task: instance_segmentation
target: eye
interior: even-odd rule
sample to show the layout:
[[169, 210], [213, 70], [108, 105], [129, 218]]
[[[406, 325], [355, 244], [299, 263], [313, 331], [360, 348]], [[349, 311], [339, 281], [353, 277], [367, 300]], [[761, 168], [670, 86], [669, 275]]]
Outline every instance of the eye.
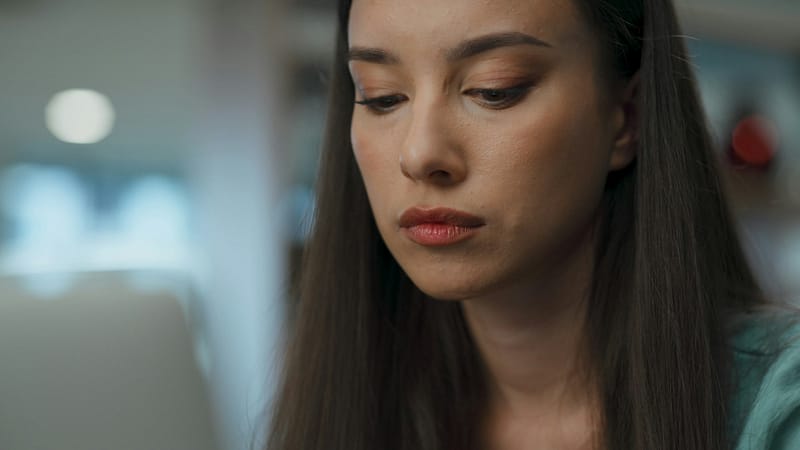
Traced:
[[391, 95], [369, 98], [365, 98], [362, 100], [356, 100], [354, 103], [365, 106], [372, 112], [376, 114], [386, 114], [392, 111], [401, 103], [407, 99], [404, 96], [399, 94]]
[[464, 92], [464, 94], [473, 97], [481, 105], [491, 109], [504, 109], [512, 106], [522, 99], [532, 86], [529, 82], [515, 87], [496, 89], [490, 89], [480, 88], [470, 89]]

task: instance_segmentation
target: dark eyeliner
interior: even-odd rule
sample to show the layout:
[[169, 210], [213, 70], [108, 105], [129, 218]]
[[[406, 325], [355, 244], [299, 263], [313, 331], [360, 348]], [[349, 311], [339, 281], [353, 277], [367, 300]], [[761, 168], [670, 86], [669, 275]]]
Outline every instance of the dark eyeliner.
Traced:
[[[404, 100], [401, 95], [397, 94], [393, 95], [389, 95], [369, 98], [366, 97], [362, 100], [353, 101], [357, 104], [365, 106], [373, 112], [383, 114], [390, 112], [396, 106]], [[385, 103], [388, 101], [392, 102], [389, 104]]]
[[[512, 106], [521, 100], [534, 85], [534, 81], [526, 81], [515, 86], [504, 88], [475, 88], [464, 91], [464, 94], [478, 98], [481, 103], [487, 107], [493, 109], [503, 109]], [[497, 93], [503, 94], [506, 97], [496, 102], [494, 102], [484, 96]]]

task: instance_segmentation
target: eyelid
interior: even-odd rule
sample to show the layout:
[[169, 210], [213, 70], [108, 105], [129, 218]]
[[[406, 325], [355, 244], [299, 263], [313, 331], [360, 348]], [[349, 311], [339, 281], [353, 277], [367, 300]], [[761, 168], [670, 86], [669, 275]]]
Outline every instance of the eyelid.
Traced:
[[[504, 95], [504, 97], [498, 101], [482, 100], [477, 101], [486, 108], [499, 110], [508, 108], [520, 102], [534, 85], [534, 81], [527, 80], [508, 87], [496, 88], [489, 87], [483, 88], [473, 88], [463, 91], [462, 94], [473, 97], [480, 97], [488, 94], [497, 93]], [[402, 94], [394, 94], [378, 95], [370, 97], [364, 94], [362, 90], [358, 89], [361, 99], [354, 100], [355, 104], [364, 106], [372, 113], [378, 115], [383, 115], [391, 113], [396, 109], [398, 105], [408, 100], [406, 96]]]
[[523, 99], [534, 86], [534, 81], [525, 81], [512, 86], [501, 88], [471, 88], [463, 91], [463, 94], [473, 97], [478, 97], [492, 93], [500, 93], [506, 95], [506, 97], [497, 102], [477, 100], [483, 106], [492, 109], [504, 109], [513, 106]]
[[[364, 106], [371, 112], [374, 114], [381, 115], [387, 114], [393, 111], [397, 105], [408, 99], [403, 94], [391, 94], [372, 97], [368, 97], [362, 94], [362, 100], [355, 100], [354, 103]], [[380, 104], [383, 102], [387, 102], [389, 101], [395, 101], [390, 105]]]

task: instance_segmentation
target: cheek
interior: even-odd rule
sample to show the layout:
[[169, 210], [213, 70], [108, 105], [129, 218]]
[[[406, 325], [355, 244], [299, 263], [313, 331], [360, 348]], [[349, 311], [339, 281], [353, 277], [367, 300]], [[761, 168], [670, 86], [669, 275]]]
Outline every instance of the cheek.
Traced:
[[534, 216], [540, 221], [552, 221], [552, 226], [563, 225], [570, 220], [583, 220], [579, 216], [584, 216], [594, 209], [601, 195], [608, 170], [608, 149], [600, 119], [593, 105], [577, 103], [563, 96], [553, 95], [535, 106], [519, 113], [504, 126], [482, 134], [483, 145], [489, 150], [481, 156], [487, 177], [502, 181], [492, 195], [499, 203], [508, 205], [513, 213], [509, 218], [515, 226], [522, 226]]
[[384, 133], [380, 133], [365, 127], [360, 126], [355, 120], [351, 129], [351, 140], [354, 156], [360, 172], [372, 207], [375, 212], [379, 213], [381, 207], [388, 207], [391, 203], [391, 187], [395, 176], [394, 171], [398, 170], [392, 163], [392, 152], [391, 145], [386, 141]]
[[368, 190], [370, 190], [372, 184], [371, 180], [375, 178], [377, 174], [383, 170], [384, 163], [379, 152], [376, 151], [377, 141], [377, 136], [362, 127], [354, 120], [351, 130], [351, 141], [355, 159]]

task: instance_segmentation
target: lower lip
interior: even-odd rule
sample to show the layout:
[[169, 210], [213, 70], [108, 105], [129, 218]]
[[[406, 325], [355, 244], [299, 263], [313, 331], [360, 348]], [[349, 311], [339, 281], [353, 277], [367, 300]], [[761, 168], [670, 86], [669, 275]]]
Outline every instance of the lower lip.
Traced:
[[477, 233], [479, 227], [466, 227], [442, 223], [425, 223], [411, 227], [403, 228], [404, 233], [413, 241], [418, 244], [426, 246], [445, 246], [454, 244], [465, 240]]

